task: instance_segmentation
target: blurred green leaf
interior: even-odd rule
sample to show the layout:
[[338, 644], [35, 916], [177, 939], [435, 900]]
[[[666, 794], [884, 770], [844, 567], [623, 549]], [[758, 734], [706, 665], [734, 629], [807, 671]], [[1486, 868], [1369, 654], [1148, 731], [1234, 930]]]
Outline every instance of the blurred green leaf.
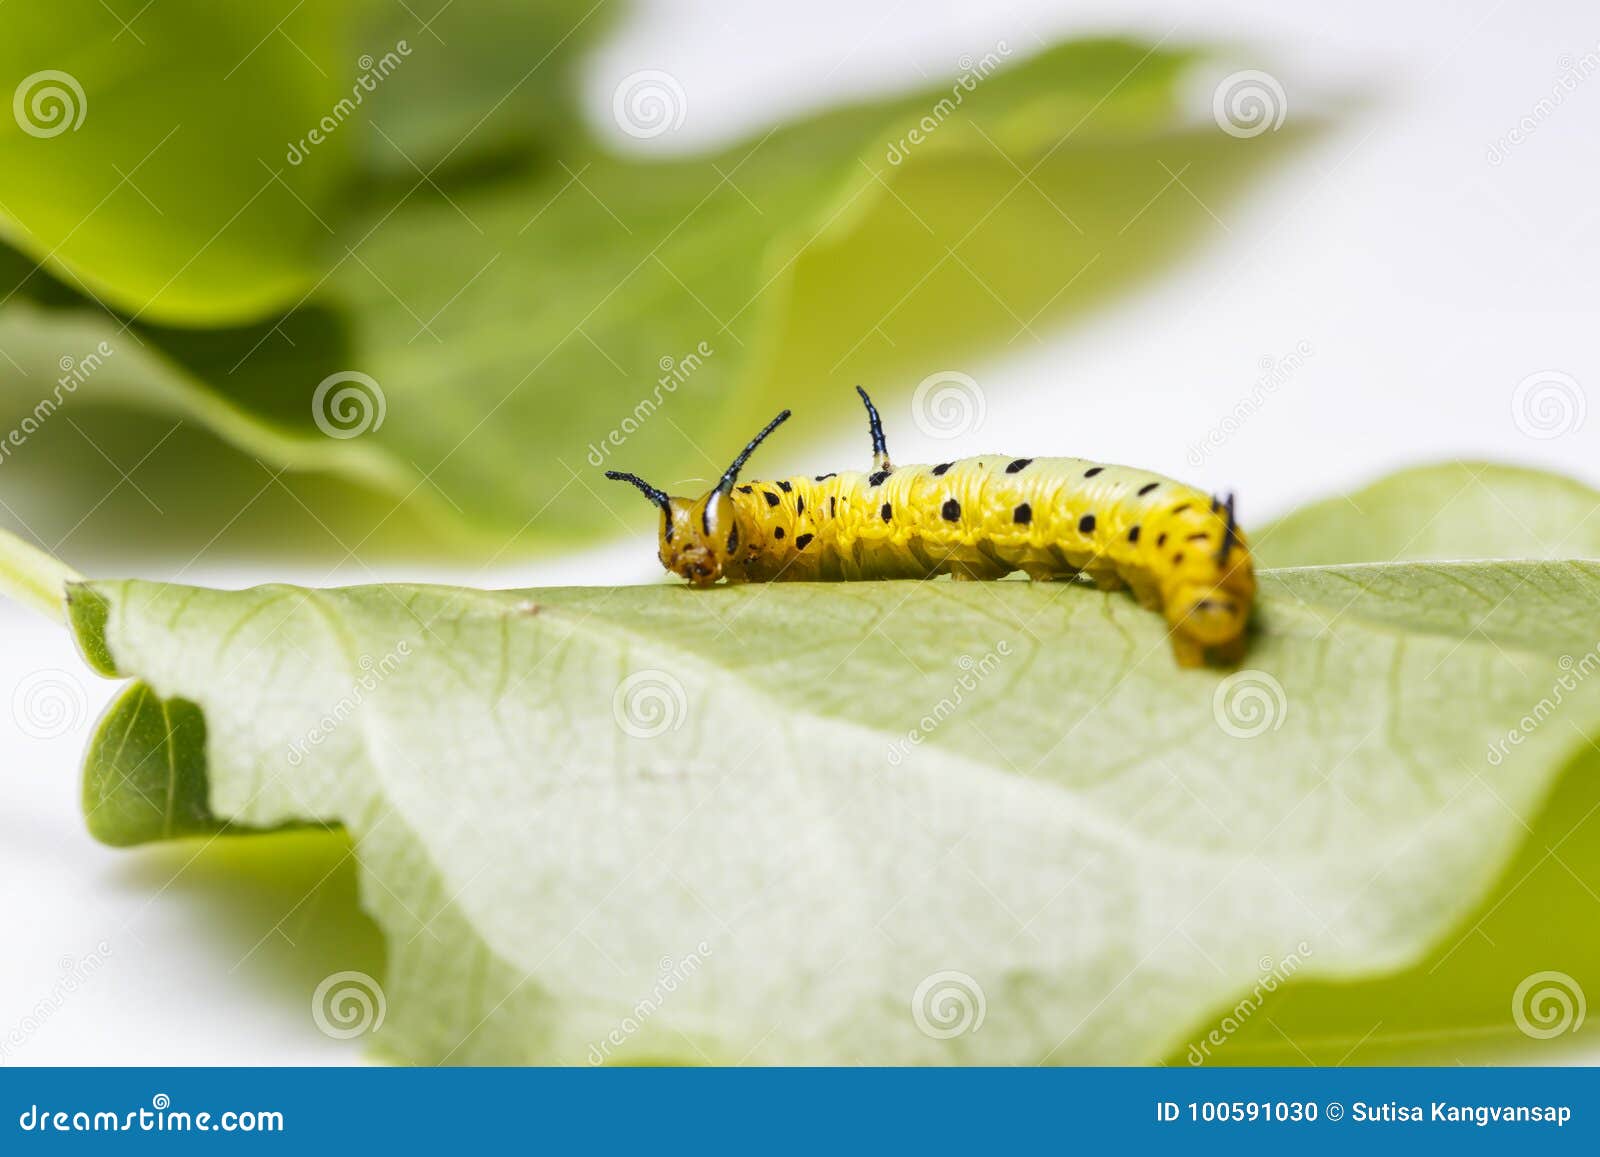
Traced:
[[[334, 268], [303, 307], [269, 324], [208, 332], [138, 329], [173, 372], [151, 389], [166, 396], [214, 394], [182, 405], [195, 417], [229, 411], [213, 428], [246, 451], [274, 463], [340, 469], [483, 535], [497, 548], [578, 538], [647, 522], [648, 511], [594, 486], [600, 466], [626, 465], [669, 485], [712, 473], [778, 405], [804, 401], [789, 447], [854, 405], [847, 386], [858, 379], [893, 388], [956, 365], [998, 341], [1034, 341], [1042, 328], [1169, 262], [1218, 227], [1213, 215], [1240, 178], [1274, 152], [1274, 139], [1241, 140], [1185, 121], [1175, 90], [1190, 56], [1116, 40], [1065, 45], [961, 87], [949, 81], [915, 96], [819, 115], [706, 157], [631, 162], [571, 141], [543, 163], [442, 186], [419, 181], [383, 187], [339, 229]], [[37, 340], [11, 339], [11, 359], [37, 374], [56, 343], [53, 314], [16, 323]], [[328, 409], [350, 387], [343, 415]]]
[[515, 156], [536, 155], [552, 142], [581, 135], [574, 73], [580, 50], [609, 25], [622, 5], [599, 0], [433, 0], [412, 4], [381, 0], [373, 6], [362, 33], [365, 55], [376, 56], [404, 41], [410, 50], [404, 64], [375, 87], [365, 111], [372, 125], [365, 137], [368, 165], [409, 185], [426, 173], [441, 183], [465, 168]]
[[1252, 547], [1264, 566], [1296, 566], [1346, 562], [1377, 562], [1493, 558], [1555, 559], [1600, 557], [1600, 493], [1580, 482], [1538, 470], [1484, 462], [1455, 462], [1403, 470], [1352, 493], [1312, 503], [1261, 529]]
[[226, 5], [197, 0], [58, 0], [49, 4], [0, 4], [0, 78], [15, 115], [0, 116], [0, 227], [10, 242], [83, 293], [129, 315], [194, 324], [222, 324], [280, 309], [314, 284], [331, 231], [332, 202], [348, 175], [354, 135], [336, 132], [301, 165], [288, 164], [285, 152], [349, 93], [347, 43], [354, 0], [299, 4], [292, 0]]
[[1575, 1012], [1577, 998], [1591, 1003], [1600, 981], [1600, 939], [1595, 932], [1600, 880], [1600, 756], [1587, 747], [1559, 772], [1555, 789], [1538, 807], [1517, 809], [1527, 826], [1518, 854], [1504, 867], [1495, 886], [1429, 949], [1376, 978], [1320, 979], [1289, 984], [1266, 996], [1218, 1046], [1205, 1039], [1235, 1009], [1227, 1005], [1200, 1019], [1170, 1059], [1173, 1064], [1203, 1062], [1236, 1065], [1553, 1064], [1586, 1063], [1600, 1034], [1593, 1017], [1561, 1025], [1561, 993]]

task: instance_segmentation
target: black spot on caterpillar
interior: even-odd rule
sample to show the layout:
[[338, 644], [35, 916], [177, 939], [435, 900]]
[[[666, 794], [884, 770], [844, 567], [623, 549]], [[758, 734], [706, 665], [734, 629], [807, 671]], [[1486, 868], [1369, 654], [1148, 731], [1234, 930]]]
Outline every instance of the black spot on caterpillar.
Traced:
[[[1177, 660], [1188, 667], [1212, 657], [1237, 662], [1256, 591], [1251, 556], [1235, 520], [1233, 498], [1222, 500], [1146, 471], [1067, 458], [971, 458], [929, 466], [892, 466], [877, 409], [858, 385], [868, 412], [873, 458], [870, 473], [837, 472], [736, 486], [738, 475], [758, 446], [791, 414], [785, 409], [747, 444], [711, 490], [698, 498], [671, 497], [632, 474], [608, 470], [608, 477], [633, 484], [662, 513], [658, 552], [664, 567], [700, 588], [716, 582], [829, 581], [931, 577], [946, 573], [959, 580], [994, 578], [1018, 569], [1034, 580], [1089, 578], [1103, 589], [1129, 588], [1141, 604], [1165, 616]], [[1164, 552], [1168, 540], [1218, 544], [1216, 549]], [[792, 509], [780, 502], [779, 491], [796, 495]]]

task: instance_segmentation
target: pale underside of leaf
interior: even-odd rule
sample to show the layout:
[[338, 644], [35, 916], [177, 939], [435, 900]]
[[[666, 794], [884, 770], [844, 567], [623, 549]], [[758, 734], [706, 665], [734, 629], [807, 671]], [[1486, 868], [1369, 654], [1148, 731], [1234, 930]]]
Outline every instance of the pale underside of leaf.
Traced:
[[[1360, 977], [1414, 960], [1483, 893], [1513, 853], [1570, 751], [1597, 722], [1600, 681], [1579, 685], [1562, 707], [1563, 723], [1537, 729], [1496, 765], [1485, 754], [1561, 675], [1560, 656], [1589, 651], [1600, 569], [1589, 563], [1340, 566], [1268, 573], [1247, 668], [1275, 679], [1284, 697], [1261, 735], [1240, 739], [1219, 725], [1213, 702], [1225, 673], [1176, 669], [1160, 622], [1125, 598], [1068, 585], [907, 583], [689, 590], [665, 587], [484, 593], [401, 585], [315, 592], [281, 586], [227, 593], [131, 582], [77, 588], [76, 606], [104, 609], [103, 633], [83, 614], [79, 631], [162, 698], [194, 703], [204, 716], [208, 814], [255, 829], [306, 821], [344, 824], [363, 867], [363, 900], [390, 940], [388, 1049], [417, 1061], [584, 1063], [623, 1021], [634, 1023], [603, 1059], [739, 1062], [1136, 1062], [1164, 1056], [1182, 1027], [1252, 984], [1263, 959], [1307, 949], [1301, 977]], [[985, 994], [983, 1028], [946, 1039], [921, 1032], [910, 1003], [927, 976], [964, 972]], [[662, 689], [670, 725], [647, 739], [619, 727], [616, 688], [642, 673]], [[640, 1017], [664, 969], [694, 955], [694, 975]]]

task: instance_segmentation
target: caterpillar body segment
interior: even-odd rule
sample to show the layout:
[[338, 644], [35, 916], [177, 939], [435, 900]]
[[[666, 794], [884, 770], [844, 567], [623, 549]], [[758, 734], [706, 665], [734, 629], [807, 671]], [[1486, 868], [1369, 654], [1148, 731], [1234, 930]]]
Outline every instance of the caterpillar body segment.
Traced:
[[670, 497], [631, 475], [608, 473], [641, 489], [661, 510], [660, 558], [666, 568], [700, 587], [716, 582], [833, 581], [951, 576], [958, 580], [990, 580], [1021, 570], [1034, 580], [1086, 577], [1103, 590], [1129, 588], [1141, 604], [1167, 618], [1177, 660], [1186, 667], [1203, 663], [1208, 653], [1228, 662], [1239, 660], [1256, 588], [1249, 552], [1234, 520], [1232, 503], [1148, 471], [1072, 458], [1020, 458], [991, 454], [931, 465], [892, 466], [876, 412], [862, 390], [873, 430], [874, 470], [739, 483], [738, 471], [762, 439], [789, 416], [786, 410], [753, 440], [711, 492], [698, 499]]

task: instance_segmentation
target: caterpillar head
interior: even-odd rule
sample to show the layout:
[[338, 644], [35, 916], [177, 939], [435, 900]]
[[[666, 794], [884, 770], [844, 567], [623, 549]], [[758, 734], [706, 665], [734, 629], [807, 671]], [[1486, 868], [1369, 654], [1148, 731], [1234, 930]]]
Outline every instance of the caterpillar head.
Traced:
[[710, 586], [721, 578], [728, 560], [738, 548], [738, 532], [731, 495], [738, 475], [753, 451], [775, 428], [790, 417], [790, 410], [784, 410], [748, 443], [712, 489], [697, 499], [670, 496], [633, 474], [607, 470], [606, 477], [636, 486], [661, 512], [658, 555], [664, 567], [698, 587]]
[[1167, 618], [1173, 629], [1203, 647], [1221, 646], [1242, 636], [1254, 600], [1255, 584], [1248, 556], [1242, 551], [1236, 551], [1234, 565], [1225, 570], [1216, 581], [1201, 580], [1178, 585], [1166, 607]]
[[1167, 619], [1175, 631], [1202, 647], [1224, 646], [1242, 637], [1256, 593], [1252, 562], [1234, 519], [1233, 497], [1229, 496], [1225, 504], [1213, 500], [1213, 513], [1222, 516], [1224, 523], [1221, 546], [1214, 556], [1194, 553], [1189, 564], [1175, 573], [1165, 601]]

